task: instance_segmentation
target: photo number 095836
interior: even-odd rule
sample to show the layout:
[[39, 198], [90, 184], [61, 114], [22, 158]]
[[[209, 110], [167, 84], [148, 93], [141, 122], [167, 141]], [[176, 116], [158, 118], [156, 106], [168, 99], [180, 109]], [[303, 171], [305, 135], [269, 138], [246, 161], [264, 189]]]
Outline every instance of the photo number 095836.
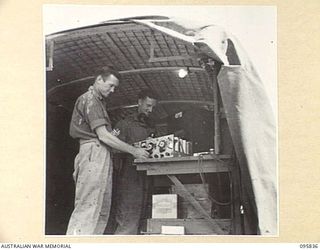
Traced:
[[308, 244], [304, 243], [299, 245], [301, 247], [299, 248], [306, 249], [318, 249], [318, 244], [313, 244], [315, 243], [311, 244]]

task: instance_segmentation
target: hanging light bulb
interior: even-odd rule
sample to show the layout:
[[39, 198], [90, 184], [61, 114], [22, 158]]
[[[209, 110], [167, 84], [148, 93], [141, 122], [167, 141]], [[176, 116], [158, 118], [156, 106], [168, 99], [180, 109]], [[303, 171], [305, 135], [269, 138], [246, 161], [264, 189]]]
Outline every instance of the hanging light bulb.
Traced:
[[183, 78], [187, 76], [188, 75], [188, 71], [187, 70], [182, 68], [182, 69], [179, 70], [178, 75], [180, 78]]

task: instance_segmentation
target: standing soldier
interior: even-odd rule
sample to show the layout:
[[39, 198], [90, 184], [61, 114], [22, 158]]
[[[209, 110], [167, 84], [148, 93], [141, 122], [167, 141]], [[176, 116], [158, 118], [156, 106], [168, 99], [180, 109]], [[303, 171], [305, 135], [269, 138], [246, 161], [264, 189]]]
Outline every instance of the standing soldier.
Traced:
[[78, 98], [75, 104], [70, 125], [70, 135], [74, 138], [79, 140], [80, 146], [79, 152], [75, 159], [74, 172], [73, 176], [76, 184], [75, 199], [75, 206], [68, 225], [67, 235], [94, 235], [103, 234], [108, 221], [111, 203], [112, 181], [112, 174], [113, 170], [112, 161], [110, 153], [112, 148], [131, 154], [134, 158], [148, 158], [148, 153], [143, 149], [134, 147], [120, 140], [112, 134], [112, 130], [110, 120], [106, 108], [106, 99], [114, 90], [119, 84], [120, 77], [118, 72], [110, 66], [105, 66], [98, 70], [94, 82], [93, 86], [90, 86], [89, 90]]
[[[133, 159], [130, 155], [126, 155], [121, 161], [121, 166], [115, 166], [118, 171], [117, 177], [116, 198], [115, 196], [116, 204], [115, 209], [117, 226], [115, 234], [120, 235], [134, 235], [138, 233], [139, 224], [144, 205], [144, 193], [145, 173], [138, 172], [133, 164]], [[138, 96], [138, 108], [136, 112], [117, 123], [115, 127], [119, 132], [118, 138], [130, 144], [143, 140], [144, 140], [155, 132], [149, 117], [155, 107], [157, 98], [151, 90], [147, 89], [140, 92]]]

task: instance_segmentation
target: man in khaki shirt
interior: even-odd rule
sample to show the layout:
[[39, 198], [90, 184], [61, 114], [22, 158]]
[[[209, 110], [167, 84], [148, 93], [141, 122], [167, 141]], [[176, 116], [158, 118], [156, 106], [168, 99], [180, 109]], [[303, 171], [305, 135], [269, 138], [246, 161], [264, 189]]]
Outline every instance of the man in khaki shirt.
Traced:
[[[133, 158], [127, 154], [122, 154], [121, 160], [116, 168], [116, 177], [117, 182], [115, 199], [115, 218], [117, 225], [114, 235], [134, 235], [139, 234], [139, 229], [141, 217], [145, 206], [146, 206], [145, 197], [145, 193], [147, 188], [146, 181], [146, 177], [144, 172], [138, 172], [133, 163]], [[155, 134], [155, 129], [152, 120], [150, 119], [150, 115], [153, 111], [157, 102], [157, 96], [149, 89], [143, 89], [138, 95], [138, 106], [137, 110], [117, 123], [115, 127], [119, 132], [118, 138], [130, 144], [147, 139], [151, 134]]]
[[70, 135], [74, 138], [79, 140], [80, 146], [79, 152], [75, 159], [73, 176], [76, 184], [75, 201], [75, 206], [68, 225], [67, 235], [94, 235], [103, 234], [108, 221], [111, 203], [112, 183], [112, 175], [113, 169], [111, 155], [111, 148], [113, 148], [130, 154], [136, 158], [148, 158], [148, 152], [143, 149], [134, 147], [122, 141], [112, 134], [112, 129], [106, 106], [106, 99], [114, 90], [119, 84], [120, 77], [118, 72], [110, 66], [105, 66], [98, 70], [93, 86], [90, 86], [89, 90], [78, 98], [75, 105], [70, 125]]

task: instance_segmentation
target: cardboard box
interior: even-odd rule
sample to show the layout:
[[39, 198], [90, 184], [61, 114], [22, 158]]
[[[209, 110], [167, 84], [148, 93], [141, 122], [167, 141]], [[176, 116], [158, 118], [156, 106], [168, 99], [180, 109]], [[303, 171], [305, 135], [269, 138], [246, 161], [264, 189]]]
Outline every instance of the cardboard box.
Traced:
[[177, 218], [177, 194], [158, 194], [152, 196], [152, 218]]
[[[204, 216], [190, 203], [184, 201], [179, 203], [179, 218], [204, 218]], [[201, 199], [197, 199], [197, 200], [207, 213], [211, 215], [212, 207], [212, 203], [209, 199], [205, 198]]]
[[[211, 213], [212, 203], [208, 197], [209, 187], [208, 183], [204, 185], [202, 184], [184, 184], [184, 186], [189, 192], [199, 203], [204, 209], [207, 213], [211, 215]], [[179, 218], [203, 218], [203, 216], [200, 212], [196, 210], [192, 204], [187, 200], [186, 200], [179, 196]], [[180, 191], [178, 186], [172, 186], [171, 189], [172, 193], [176, 193], [177, 195]]]
[[[189, 193], [197, 199], [202, 198], [208, 198], [209, 189], [209, 185], [207, 184], [184, 184], [184, 186], [189, 192]], [[179, 187], [178, 187], [174, 185], [170, 187], [172, 188], [171, 189], [172, 193], [177, 194], [179, 193]]]

